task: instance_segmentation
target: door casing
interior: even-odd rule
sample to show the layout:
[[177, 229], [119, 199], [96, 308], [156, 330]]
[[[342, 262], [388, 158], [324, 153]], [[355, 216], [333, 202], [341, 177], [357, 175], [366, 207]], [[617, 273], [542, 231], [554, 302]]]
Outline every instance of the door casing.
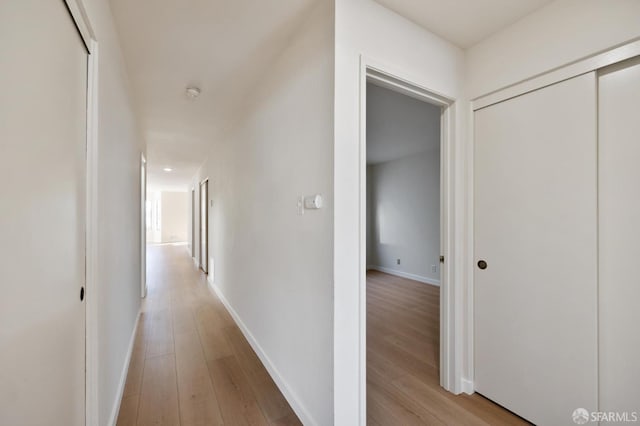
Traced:
[[141, 297], [145, 298], [147, 293], [146, 272], [146, 202], [147, 182], [146, 159], [144, 153], [141, 154], [140, 173], [140, 199], [141, 197], [140, 206], [140, 239], [141, 277]]
[[191, 240], [190, 245], [191, 257], [194, 258], [195, 256], [195, 216], [196, 218], [195, 209], [195, 191], [193, 188], [190, 193], [191, 195]]
[[440, 194], [440, 225], [441, 229], [440, 252], [444, 259], [440, 266], [441, 273], [440, 302], [440, 385], [446, 389], [457, 393], [462, 390], [454, 389], [454, 384], [459, 381], [456, 377], [462, 374], [462, 365], [456, 363], [456, 351], [461, 351], [461, 342], [456, 341], [456, 335], [462, 335], [457, 329], [461, 324], [454, 325], [455, 305], [454, 289], [449, 279], [456, 264], [453, 252], [455, 244], [451, 227], [454, 221], [453, 216], [452, 178], [454, 155], [452, 147], [453, 135], [453, 127], [452, 110], [455, 100], [416, 84], [392, 71], [387, 67], [369, 58], [361, 57], [360, 100], [360, 129], [359, 150], [360, 154], [359, 171], [360, 177], [359, 202], [360, 209], [359, 232], [359, 306], [357, 307], [359, 319], [359, 370], [359, 416], [361, 425], [366, 424], [366, 394], [367, 390], [366, 375], [366, 218], [366, 84], [370, 82], [442, 108], [440, 153], [441, 157]]
[[208, 221], [209, 212], [208, 208], [209, 190], [208, 185], [209, 181], [208, 178], [203, 180], [200, 184], [200, 251], [199, 249], [200, 257], [200, 267], [206, 275], [208, 272], [209, 240], [208, 236], [209, 232], [209, 219]]

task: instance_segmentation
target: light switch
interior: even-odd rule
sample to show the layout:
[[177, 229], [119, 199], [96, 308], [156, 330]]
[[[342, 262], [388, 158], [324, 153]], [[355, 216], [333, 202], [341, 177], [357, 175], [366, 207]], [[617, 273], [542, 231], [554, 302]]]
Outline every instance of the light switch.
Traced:
[[321, 195], [317, 194], [318, 195], [309, 196], [304, 198], [304, 208], [307, 209], [318, 209], [322, 208], [323, 204], [323, 199]]

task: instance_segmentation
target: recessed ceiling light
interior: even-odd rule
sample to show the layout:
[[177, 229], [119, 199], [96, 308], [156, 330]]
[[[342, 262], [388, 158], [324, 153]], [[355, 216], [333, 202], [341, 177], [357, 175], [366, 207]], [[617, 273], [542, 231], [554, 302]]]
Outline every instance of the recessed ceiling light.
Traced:
[[187, 87], [186, 92], [187, 97], [191, 98], [189, 99], [194, 99], [198, 97], [201, 93], [201, 89], [197, 87]]
[[174, 169], [168, 167], [163, 169], [165, 172], [170, 172]]

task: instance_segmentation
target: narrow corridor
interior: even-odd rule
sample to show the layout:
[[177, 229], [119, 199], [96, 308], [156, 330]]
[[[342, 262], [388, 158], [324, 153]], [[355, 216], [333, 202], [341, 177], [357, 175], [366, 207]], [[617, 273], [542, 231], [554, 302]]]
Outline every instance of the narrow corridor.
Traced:
[[148, 296], [144, 301], [117, 424], [121, 426], [130, 425], [264, 425], [294, 425], [300, 422], [221, 302], [208, 288], [205, 275], [197, 270], [184, 245], [153, 245], [148, 247]]

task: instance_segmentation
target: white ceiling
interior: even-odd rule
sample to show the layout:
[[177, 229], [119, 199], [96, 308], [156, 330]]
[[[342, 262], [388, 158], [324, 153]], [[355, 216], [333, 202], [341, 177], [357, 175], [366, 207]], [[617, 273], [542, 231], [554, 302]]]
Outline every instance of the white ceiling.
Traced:
[[367, 87], [366, 133], [367, 143], [367, 164], [377, 164], [402, 158], [423, 152], [440, 148], [440, 126], [441, 108], [368, 82]]
[[[312, 6], [315, 0], [288, 0], [266, 1], [243, 0], [110, 0], [142, 125], [147, 142], [148, 182], [152, 190], [184, 190], [188, 188], [195, 173], [208, 155], [212, 145], [221, 140], [222, 132], [233, 117], [233, 113], [245, 99], [261, 72], [282, 49], [298, 23]], [[187, 99], [185, 92], [186, 86], [194, 85], [202, 89], [200, 97], [194, 100]], [[175, 169], [169, 173], [162, 171], [165, 166]]]
[[[223, 132], [259, 77], [261, 73], [284, 47], [299, 23], [317, 0], [283, 0], [271, 1], [237, 0], [110, 0], [147, 144], [148, 178], [150, 188], [154, 190], [187, 190], [197, 170], [209, 154], [214, 143], [224, 143]], [[435, 33], [463, 47], [469, 46], [550, 1], [548, 0], [378, 0], [382, 4], [411, 19]], [[186, 87], [192, 85], [202, 88], [202, 95], [194, 101], [185, 96]], [[170, 166], [174, 171], [167, 173], [161, 170]]]
[[490, 35], [509, 25], [553, 0], [411, 0], [375, 0], [380, 4], [411, 20], [437, 35], [463, 48], [471, 47]]

